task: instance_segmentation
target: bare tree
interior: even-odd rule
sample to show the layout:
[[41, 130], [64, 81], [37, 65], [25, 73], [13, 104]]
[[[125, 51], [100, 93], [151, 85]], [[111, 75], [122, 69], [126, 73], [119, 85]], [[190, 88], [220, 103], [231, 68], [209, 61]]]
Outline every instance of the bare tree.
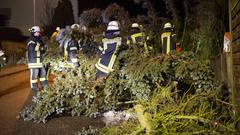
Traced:
[[53, 29], [54, 29], [53, 26], [52, 22], [54, 13], [53, 2], [54, 1], [49, 0], [45, 0], [43, 1], [44, 5], [43, 3], [44, 7], [43, 5], [44, 10], [43, 10], [44, 12], [41, 17], [40, 22], [44, 30], [45, 34], [50, 35]]

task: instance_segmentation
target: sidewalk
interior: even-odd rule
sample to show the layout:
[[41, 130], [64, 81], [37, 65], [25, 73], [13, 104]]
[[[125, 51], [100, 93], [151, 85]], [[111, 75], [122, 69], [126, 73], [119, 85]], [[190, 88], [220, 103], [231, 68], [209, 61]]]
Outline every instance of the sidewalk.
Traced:
[[25, 83], [27, 83], [29, 80], [29, 72], [26, 65], [16, 65], [18, 66], [10, 67], [9, 67], [1, 69], [0, 74], [0, 97], [4, 95], [8, 94], [15, 91], [12, 90], [16, 90], [15, 87], [18, 87]]
[[0, 77], [6, 76], [10, 74], [14, 74], [14, 73], [23, 71], [28, 69], [27, 65], [21, 64], [22, 65], [17, 65], [9, 67], [5, 67], [0, 69]]

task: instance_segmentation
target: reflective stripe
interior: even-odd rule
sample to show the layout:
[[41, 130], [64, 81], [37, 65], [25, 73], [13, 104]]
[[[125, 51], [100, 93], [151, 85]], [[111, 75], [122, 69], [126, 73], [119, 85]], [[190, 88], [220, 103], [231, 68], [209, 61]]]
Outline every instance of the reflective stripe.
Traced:
[[[32, 73], [33, 75], [32, 70], [34, 69], [30, 69], [30, 77], [31, 79], [32, 77]], [[30, 82], [31, 88], [33, 88], [33, 86], [31, 82], [31, 80], [30, 78]]]
[[104, 43], [111, 44], [117, 42], [119, 42], [120, 41], [121, 43], [121, 37], [116, 37], [118, 38], [110, 39], [105, 38], [101, 41]]
[[29, 63], [28, 66], [30, 68], [39, 68], [43, 67], [43, 64], [41, 63]]
[[45, 81], [46, 80], [45, 76], [44, 78], [39, 78], [40, 81]]
[[[137, 43], [136, 38], [139, 37], [143, 37], [143, 33], [135, 33], [137, 34], [133, 34], [131, 37], [133, 41], [133, 44], [136, 44]], [[141, 43], [143, 42], [138, 42]]]
[[40, 63], [40, 51], [37, 51], [37, 60], [36, 58], [37, 61], [36, 62], [37, 64]]
[[171, 33], [169, 32], [165, 32], [167, 33], [163, 33], [162, 36], [162, 44], [163, 46], [163, 42], [164, 38], [167, 38], [166, 50], [166, 54], [169, 54], [170, 52], [170, 39]]
[[170, 37], [169, 35], [167, 42], [167, 54], [171, 53], [170, 52]]
[[99, 47], [99, 50], [102, 51], [103, 51], [103, 49], [100, 45]]
[[37, 45], [35, 46], [35, 50], [37, 54], [36, 63], [40, 63], [40, 45], [37, 41]]
[[104, 51], [108, 49], [108, 46], [107, 48], [108, 43], [106, 42], [104, 42], [103, 46], [103, 50], [104, 50], [103, 54], [106, 52]]
[[115, 62], [116, 58], [115, 52], [116, 53], [117, 52], [120, 45], [121, 45], [121, 41], [117, 41], [116, 49], [110, 60], [108, 67], [113, 70], [113, 66]]
[[98, 67], [102, 68], [108, 71], [108, 72], [112, 72], [113, 70], [113, 69], [104, 65], [99, 62], [97, 63], [98, 65]]
[[59, 65], [60, 67], [65, 68], [74, 68], [74, 64], [72, 63], [63, 63]]
[[77, 50], [77, 47], [71, 47], [70, 50]]
[[67, 61], [68, 53], [67, 49], [68, 45], [68, 42], [70, 41], [66, 41], [64, 45], [64, 55], [65, 61]]
[[38, 80], [30, 80], [31, 83], [37, 83]]
[[108, 67], [112, 69], [116, 58], [116, 55], [113, 54], [109, 63], [109, 66]]
[[[110, 74], [110, 70], [107, 69], [102, 67], [102, 66], [107, 67], [105, 66], [100, 63], [96, 63], [95, 65], [97, 69], [103, 72], [108, 74], [109, 72]], [[100, 67], [100, 65], [101, 65], [101, 66]], [[112, 71], [113, 71], [113, 70], [112, 69]]]
[[76, 58], [74, 58], [70, 60], [74, 63], [78, 62], [78, 59]]
[[37, 45], [35, 47], [35, 51], [39, 51], [40, 45], [38, 42]]
[[131, 42], [130, 40], [127, 40], [127, 41], [128, 46]]
[[29, 41], [27, 45], [31, 44], [31, 43], [35, 44], [35, 42], [33, 41]]

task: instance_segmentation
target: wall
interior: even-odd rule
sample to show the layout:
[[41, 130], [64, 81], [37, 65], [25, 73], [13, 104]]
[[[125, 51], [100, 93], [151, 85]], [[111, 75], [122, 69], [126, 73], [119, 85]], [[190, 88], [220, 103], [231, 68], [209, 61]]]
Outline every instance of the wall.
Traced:
[[232, 60], [233, 80], [233, 88], [232, 95], [233, 99], [232, 100], [235, 106], [235, 110], [238, 116], [240, 111], [240, 0], [230, 0], [230, 24], [232, 39]]
[[[11, 10], [11, 16], [9, 22], [9, 26], [18, 28], [22, 31], [24, 35], [29, 35], [28, 29], [32, 27], [34, 25], [33, 2], [34, 0], [0, 0], [0, 8], [10, 8]], [[36, 9], [35, 7], [36, 15], [36, 25], [40, 25], [40, 21], [44, 13], [43, 8], [44, 10], [44, 0], [35, 0], [36, 3]], [[78, 7], [77, 0], [69, 0], [72, 2], [74, 13], [74, 17], [79, 18], [77, 17], [78, 11]], [[56, 8], [58, 0], [49, 0], [51, 3], [52, 7]], [[79, 19], [74, 19], [77, 20]]]

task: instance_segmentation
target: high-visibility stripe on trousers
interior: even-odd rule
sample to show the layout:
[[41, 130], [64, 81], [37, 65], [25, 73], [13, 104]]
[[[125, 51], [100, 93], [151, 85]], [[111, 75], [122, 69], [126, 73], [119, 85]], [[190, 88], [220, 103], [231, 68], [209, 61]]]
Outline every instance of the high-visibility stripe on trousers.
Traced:
[[38, 89], [38, 84], [37, 86], [38, 80], [39, 78], [39, 82], [40, 81], [43, 88], [47, 85], [46, 75], [46, 71], [44, 67], [41, 68], [31, 68], [30, 71], [30, 79], [31, 89], [36, 90]]

